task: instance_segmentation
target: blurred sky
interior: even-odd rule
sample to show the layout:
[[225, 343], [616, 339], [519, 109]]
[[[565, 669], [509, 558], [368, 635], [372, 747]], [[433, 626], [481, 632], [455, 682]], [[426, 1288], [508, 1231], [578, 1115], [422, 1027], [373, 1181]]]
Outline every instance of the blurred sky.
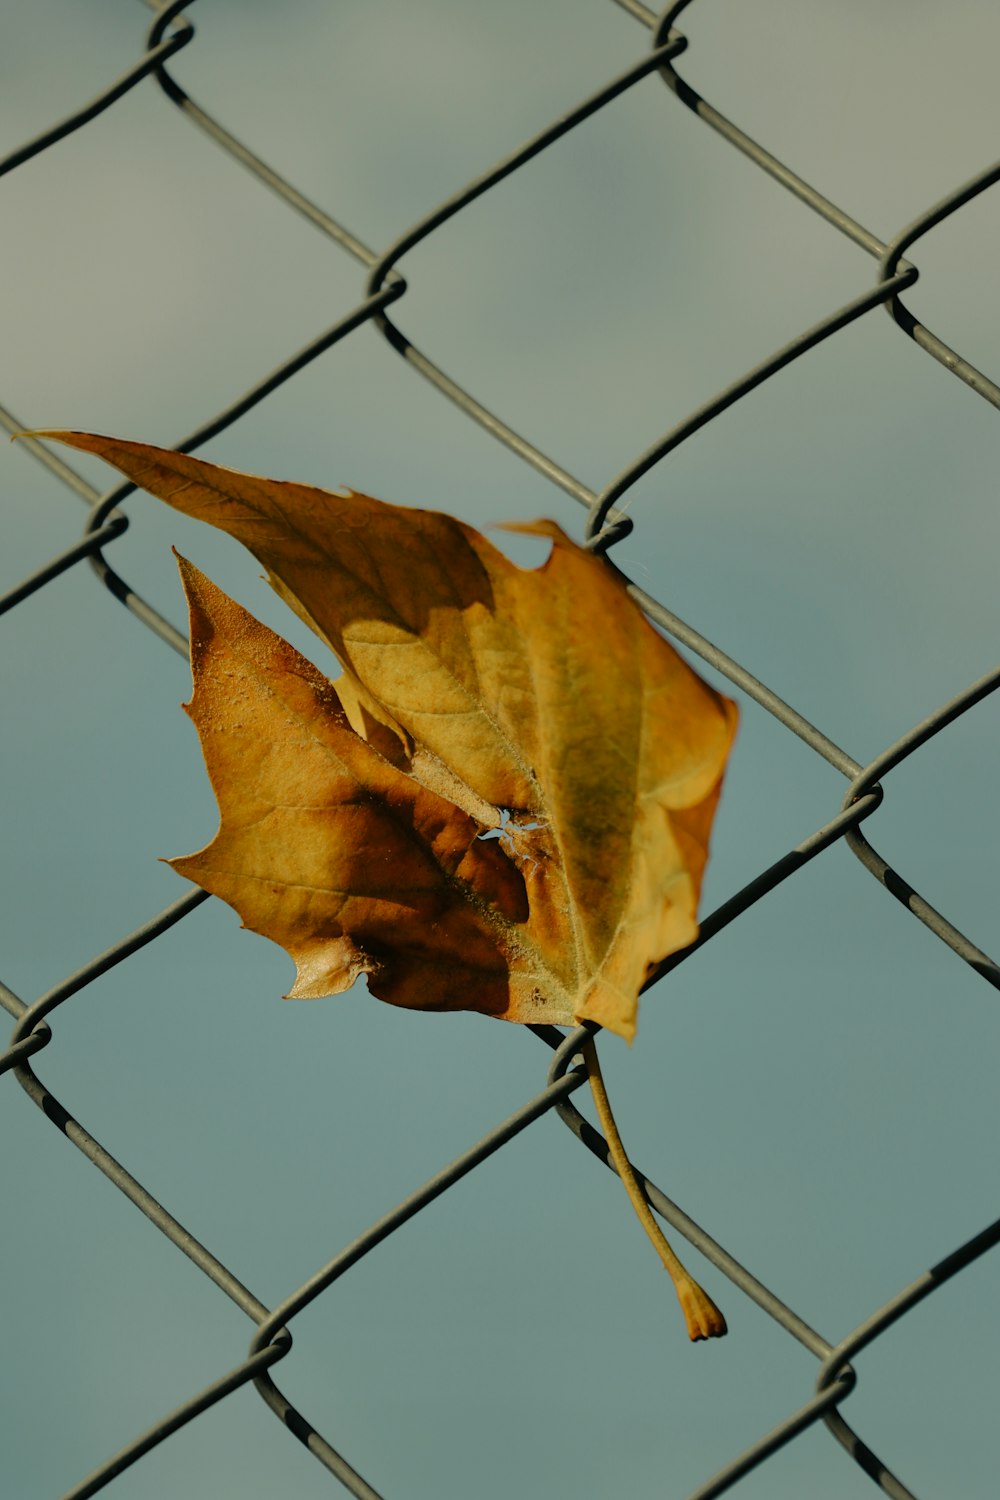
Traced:
[[[997, 1215], [997, 996], [836, 846], [742, 917], [643, 1000], [637, 1045], [603, 1044], [609, 1087], [630, 1153], [676, 1200], [831, 1342]], [[816, 1361], [694, 1255], [687, 1257], [727, 1311], [729, 1339], [690, 1348], [667, 1282], [615, 1182], [551, 1115], [538, 1123], [368, 1257], [294, 1323], [295, 1351], [274, 1372], [280, 1387], [388, 1500], [681, 1498], [809, 1397]], [[864, 762], [996, 662], [998, 413], [918, 349], [879, 308], [773, 379], [672, 454], [628, 494], [637, 529], [614, 553], [619, 565]], [[424, 1017], [351, 996], [283, 1005], [290, 963], [215, 901], [62, 1006], [36, 1070], [58, 1098], [268, 1305], [281, 1300], [365, 1227], [543, 1086], [549, 1055], [531, 1034], [473, 1016]], [[652, 76], [446, 225], [401, 263], [410, 287], [393, 314], [407, 335], [504, 419], [595, 489], [715, 390], [872, 283], [875, 263], [716, 137]], [[148, 80], [88, 126], [4, 179], [1, 397], [27, 426], [82, 427], [170, 445], [359, 302], [364, 271], [206, 140]], [[201, 1], [174, 76], [234, 133], [371, 246], [380, 247], [498, 157], [642, 56], [649, 33], [609, 0]], [[187, 665], [118, 606], [83, 563], [4, 617], [2, 979], [28, 1001], [177, 898], [183, 887], [158, 858], [201, 847], [217, 819], [190, 723]], [[55, 1131], [8, 1076], [0, 1086], [6, 1228], [0, 1242], [6, 1343], [0, 1406], [5, 1494], [31, 1500], [59, 1495], [143, 1428], [241, 1360], [252, 1329], [243, 1316]], [[699, 0], [684, 13], [682, 76], [808, 180], [884, 240], [997, 156], [1000, 9], [984, 0], [825, 5], [815, 0]], [[363, 327], [201, 451], [230, 466], [442, 508], [478, 525], [546, 514], [581, 536], [581, 510], [462, 415]], [[970, 1500], [996, 1493], [997, 1256], [981, 1259], [863, 1354], [844, 1416], [918, 1495]], [[996, 944], [998, 703], [988, 699], [891, 775], [868, 836], [898, 870], [988, 952]], [[135, 0], [42, 0], [10, 9], [0, 59], [2, 152], [93, 96], [141, 53], [148, 16]], [[308, 1500], [341, 1490], [246, 1388], [171, 1438], [110, 1487], [120, 1500]], [[746, 703], [705, 891], [707, 911], [835, 814], [845, 787], [840, 776], [753, 703]], [[1000, 366], [1000, 191], [994, 188], [913, 247], [922, 278], [905, 299], [916, 315], [994, 379]], [[148, 600], [182, 624], [172, 544], [328, 669], [238, 546], [138, 495], [110, 561]], [[2, 590], [76, 540], [83, 508], [20, 449], [3, 444]], [[741, 1500], [848, 1500], [873, 1488], [822, 1428], [804, 1435], [736, 1488]]]

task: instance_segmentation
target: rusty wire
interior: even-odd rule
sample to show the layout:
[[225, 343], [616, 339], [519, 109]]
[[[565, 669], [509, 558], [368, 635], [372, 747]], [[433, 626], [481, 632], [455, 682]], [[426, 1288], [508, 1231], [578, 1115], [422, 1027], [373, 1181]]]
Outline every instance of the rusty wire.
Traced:
[[[362, 267], [365, 277], [356, 307], [175, 445], [178, 451], [193, 452], [366, 322], [420, 376], [548, 481], [586, 508], [588, 544], [603, 553], [631, 530], [634, 522], [616, 504], [641, 477], [702, 427], [779, 371], [855, 321], [883, 307], [897, 328], [990, 404], [1000, 407], [1000, 388], [917, 319], [902, 298], [918, 277], [917, 266], [904, 258], [926, 233], [1000, 180], [1000, 164], [991, 166], [949, 194], [885, 243], [724, 117], [677, 72], [688, 44], [675, 25], [692, 0], [681, 0], [659, 15], [633, 0], [615, 1], [650, 33], [635, 63], [460, 190], [378, 253], [298, 191], [193, 101], [168, 70], [167, 61], [192, 43], [196, 32], [177, 2], [157, 10], [140, 60], [95, 100], [0, 160], [0, 175], [25, 164], [102, 113], [135, 86], [155, 87], [203, 134]], [[649, 445], [597, 492], [527, 440], [416, 347], [400, 326], [407, 288], [397, 262], [465, 207], [616, 98], [654, 74], [699, 119], [875, 261], [873, 282], [741, 376]], [[251, 1320], [255, 1328], [246, 1357], [118, 1452], [66, 1494], [65, 1500], [91, 1496], [196, 1416], [251, 1382], [282, 1423], [352, 1495], [377, 1500], [378, 1493], [283, 1394], [274, 1377], [293, 1347], [288, 1324], [369, 1251], [542, 1115], [554, 1110], [584, 1146], [610, 1167], [606, 1143], [577, 1110], [570, 1097], [586, 1080], [579, 1050], [583, 1029], [568, 1036], [550, 1027], [531, 1028], [554, 1053], [546, 1085], [473, 1146], [328, 1262], [274, 1308], [265, 1306], [54, 1098], [30, 1062], [53, 1041], [48, 1019], [69, 997], [186, 918], [207, 896], [200, 891], [184, 897], [31, 1004], [0, 985], [0, 1001], [16, 1021], [0, 1070], [11, 1074], [48, 1119]], [[827, 821], [703, 918], [697, 943], [662, 962], [646, 987], [663, 978], [815, 857], [842, 840], [877, 881], [988, 984], [1000, 989], [998, 965], [884, 861], [861, 828], [882, 804], [884, 779], [902, 762], [1000, 686], [1000, 669], [984, 675], [863, 766], [747, 670], [631, 581], [628, 589], [653, 621], [755, 702], [846, 779], [843, 802]], [[963, 1243], [834, 1344], [823, 1337], [646, 1177], [645, 1189], [655, 1210], [819, 1362], [814, 1392], [779, 1424], [697, 1489], [690, 1500], [720, 1495], [808, 1428], [822, 1422], [854, 1463], [891, 1497], [912, 1497], [912, 1491], [849, 1426], [843, 1411], [855, 1386], [857, 1357], [891, 1325], [1000, 1241], [1000, 1219]], [[88, 505], [85, 533], [0, 600], [0, 613], [13, 608], [86, 559], [100, 581], [148, 629], [178, 652], [186, 651], [186, 640], [114, 569], [106, 556], [130, 523], [121, 506], [134, 487], [122, 482], [103, 495], [38, 439], [26, 438], [22, 445]], [[20, 415], [0, 409], [0, 421], [12, 433], [27, 426]]]

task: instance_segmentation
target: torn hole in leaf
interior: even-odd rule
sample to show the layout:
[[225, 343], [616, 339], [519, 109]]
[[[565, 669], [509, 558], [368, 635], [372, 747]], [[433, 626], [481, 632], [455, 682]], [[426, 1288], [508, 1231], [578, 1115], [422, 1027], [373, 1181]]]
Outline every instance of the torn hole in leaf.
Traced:
[[507, 838], [512, 839], [519, 833], [533, 831], [545, 825], [540, 821], [523, 822], [517, 819], [510, 809], [498, 808], [500, 823], [497, 827], [486, 830], [477, 837], [482, 840]]
[[510, 809], [498, 808], [500, 820], [500, 826], [488, 829], [477, 836], [480, 840], [498, 840], [503, 850], [508, 856], [529, 862], [535, 868], [538, 864], [538, 845], [532, 834], [546, 826], [543, 820], [520, 821]]

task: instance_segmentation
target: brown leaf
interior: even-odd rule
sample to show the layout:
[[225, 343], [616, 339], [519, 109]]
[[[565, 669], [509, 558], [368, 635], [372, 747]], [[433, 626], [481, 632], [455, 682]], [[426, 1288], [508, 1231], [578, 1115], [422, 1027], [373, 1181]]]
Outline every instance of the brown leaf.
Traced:
[[474, 529], [447, 515], [236, 473], [175, 452], [88, 434], [42, 433], [98, 455], [181, 512], [210, 522], [240, 539], [264, 565], [273, 587], [334, 652], [345, 669], [336, 686], [185, 562], [181, 565], [191, 604], [194, 695], [191, 707], [222, 813], [219, 835], [203, 852], [171, 862], [178, 871], [231, 902], [248, 926], [285, 946], [299, 968], [292, 996], [334, 994], [365, 972], [372, 993], [393, 1003], [427, 1009], [474, 1009], [512, 1020], [568, 1024], [586, 1017], [632, 1039], [640, 988], [650, 965], [695, 939], [697, 899], [722, 775], [736, 723], [736, 707], [701, 681], [645, 619], [611, 569], [547, 521], [515, 528], [552, 538], [552, 553], [540, 570], [519, 569]]

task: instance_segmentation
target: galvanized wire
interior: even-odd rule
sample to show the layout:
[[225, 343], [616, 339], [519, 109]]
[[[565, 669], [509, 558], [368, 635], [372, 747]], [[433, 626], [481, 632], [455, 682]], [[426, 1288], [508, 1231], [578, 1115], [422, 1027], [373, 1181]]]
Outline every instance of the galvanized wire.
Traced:
[[[148, 77], [194, 126], [366, 271], [364, 289], [354, 309], [176, 444], [177, 451], [192, 452], [257, 405], [314, 359], [368, 322], [417, 374], [537, 472], [586, 508], [588, 545], [602, 553], [632, 529], [632, 519], [615, 507], [632, 485], [695, 432], [796, 359], [880, 306], [917, 345], [991, 404], [1000, 407], [1000, 387], [919, 322], [900, 299], [919, 273], [903, 256], [932, 228], [1000, 180], [1000, 164], [992, 165], [930, 208], [888, 243], [882, 241], [716, 110], [674, 68], [688, 44], [674, 25], [692, 0], [680, 0], [658, 16], [636, 0], [614, 2], [651, 31], [651, 46], [634, 64], [453, 194], [378, 254], [301, 193], [188, 96], [165, 64], [196, 36], [180, 5], [147, 2], [156, 12], [141, 58], [99, 97], [0, 160], [0, 176], [24, 165], [94, 119]], [[654, 73], [696, 117], [877, 262], [874, 282], [736, 379], [636, 455], [599, 493], [555, 462], [422, 352], [389, 317], [389, 306], [404, 300], [408, 285], [397, 267], [402, 257], [510, 174]], [[79, 1500], [95, 1493], [196, 1416], [250, 1382], [284, 1425], [352, 1495], [378, 1500], [377, 1492], [286, 1398], [274, 1381], [274, 1367], [293, 1350], [288, 1324], [383, 1240], [540, 1117], [554, 1110], [584, 1146], [614, 1171], [606, 1143], [570, 1101], [587, 1076], [579, 1049], [588, 1027], [567, 1035], [550, 1026], [530, 1028], [554, 1054], [545, 1087], [271, 1309], [258, 1299], [82, 1126], [36, 1075], [30, 1060], [53, 1042], [47, 1018], [72, 996], [188, 916], [207, 896], [198, 892], [185, 896], [30, 1005], [0, 984], [0, 1002], [16, 1021], [0, 1070], [11, 1073], [52, 1124], [249, 1318], [254, 1328], [246, 1357], [122, 1449], [66, 1495]], [[632, 596], [661, 628], [710, 665], [844, 776], [848, 784], [839, 810], [702, 919], [698, 941], [661, 963], [645, 987], [656, 983], [818, 855], [843, 840], [869, 872], [945, 945], [990, 984], [1000, 989], [999, 966], [880, 856], [860, 828], [881, 805], [883, 780], [902, 762], [1000, 686], [997, 669], [959, 693], [863, 766], [740, 664], [630, 581]], [[910, 1490], [847, 1424], [842, 1409], [857, 1381], [852, 1361], [901, 1317], [1000, 1242], [1000, 1220], [968, 1239], [833, 1346], [647, 1178], [638, 1175], [651, 1206], [819, 1362], [815, 1394], [696, 1491], [691, 1500], [722, 1494], [802, 1432], [822, 1421], [856, 1465], [888, 1496], [913, 1498]], [[107, 561], [105, 553], [129, 526], [121, 506], [135, 487], [121, 482], [103, 496], [45, 444], [27, 437], [24, 448], [89, 507], [84, 535], [0, 599], [0, 612], [12, 609], [86, 558], [105, 587], [148, 629], [178, 652], [187, 642]], [[13, 433], [28, 425], [0, 407], [0, 423]]]

